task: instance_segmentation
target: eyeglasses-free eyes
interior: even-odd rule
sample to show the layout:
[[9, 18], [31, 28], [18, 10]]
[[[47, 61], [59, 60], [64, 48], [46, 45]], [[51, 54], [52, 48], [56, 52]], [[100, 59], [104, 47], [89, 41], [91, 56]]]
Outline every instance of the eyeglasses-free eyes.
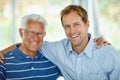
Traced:
[[36, 35], [40, 38], [45, 36], [45, 32], [37, 32], [37, 33], [33, 31], [30, 31], [22, 29], [23, 30], [24, 30], [27, 35], [32, 37]]

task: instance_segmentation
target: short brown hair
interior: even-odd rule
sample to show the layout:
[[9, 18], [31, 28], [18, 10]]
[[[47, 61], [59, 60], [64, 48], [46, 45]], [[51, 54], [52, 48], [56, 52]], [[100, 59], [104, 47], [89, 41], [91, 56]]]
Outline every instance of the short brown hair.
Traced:
[[76, 12], [82, 19], [84, 23], [85, 22], [88, 20], [88, 16], [87, 12], [82, 6], [78, 5], [69, 5], [62, 10], [60, 16], [61, 14], [61, 23], [62, 21], [63, 16], [68, 14], [72, 11]]

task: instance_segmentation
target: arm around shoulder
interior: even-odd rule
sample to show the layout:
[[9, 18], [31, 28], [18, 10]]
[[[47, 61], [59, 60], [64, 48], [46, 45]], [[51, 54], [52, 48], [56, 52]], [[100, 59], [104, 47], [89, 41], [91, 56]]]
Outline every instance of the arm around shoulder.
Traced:
[[[10, 51], [10, 50], [14, 49], [14, 44], [0, 51], [0, 63], [4, 63], [3, 59], [4, 61], [4, 55], [5, 53]], [[18, 43], [16, 44], [20, 44], [22, 43]]]

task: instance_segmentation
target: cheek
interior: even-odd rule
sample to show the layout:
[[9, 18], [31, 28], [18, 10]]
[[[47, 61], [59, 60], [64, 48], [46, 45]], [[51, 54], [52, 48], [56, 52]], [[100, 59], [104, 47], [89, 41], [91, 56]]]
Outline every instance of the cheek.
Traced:
[[81, 27], [81, 32], [84, 33], [85, 33], [89, 30], [88, 29], [87, 27], [83, 27], [82, 29]]
[[43, 42], [43, 38], [39, 38], [39, 43], [41, 44]]
[[85, 28], [85, 32], [88, 33], [88, 28]]
[[40, 39], [41, 42], [45, 41], [44, 40], [44, 38]]
[[27, 41], [28, 43], [29, 37], [24, 35], [23, 37], [22, 35], [22, 41], [26, 43]]
[[67, 35], [71, 32], [70, 31], [69, 29], [64, 29], [66, 35]]
[[70, 35], [69, 34], [69, 32], [67, 31], [65, 31], [66, 36]]

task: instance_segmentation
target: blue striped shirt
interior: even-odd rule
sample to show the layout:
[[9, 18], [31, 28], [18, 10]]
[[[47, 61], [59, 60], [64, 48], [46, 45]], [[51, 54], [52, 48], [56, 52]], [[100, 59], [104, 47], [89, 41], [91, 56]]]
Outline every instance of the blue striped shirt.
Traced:
[[[113, 47], [109, 46], [104, 46], [104, 45], [99, 49], [95, 48], [95, 44], [92, 38], [89, 41], [89, 42], [86, 47], [79, 55], [74, 52], [71, 45], [70, 41], [67, 39], [63, 39], [63, 40], [51, 43], [52, 42], [44, 42], [44, 43], [41, 49], [44, 53], [45, 56], [47, 57], [57, 65], [60, 69], [65, 79], [66, 80], [120, 80], [120, 56], [116, 50]], [[50, 53], [52, 54], [49, 54]]]
[[15, 49], [11, 51], [6, 54], [5, 55], [5, 64], [0, 64], [0, 79], [3, 80], [5, 79], [10, 80], [55, 80], [60, 76], [60, 72], [58, 68], [49, 60], [45, 57], [38, 51], [34, 59], [32, 59], [28, 56], [24, 55], [18, 48], [18, 47], [17, 45]]

